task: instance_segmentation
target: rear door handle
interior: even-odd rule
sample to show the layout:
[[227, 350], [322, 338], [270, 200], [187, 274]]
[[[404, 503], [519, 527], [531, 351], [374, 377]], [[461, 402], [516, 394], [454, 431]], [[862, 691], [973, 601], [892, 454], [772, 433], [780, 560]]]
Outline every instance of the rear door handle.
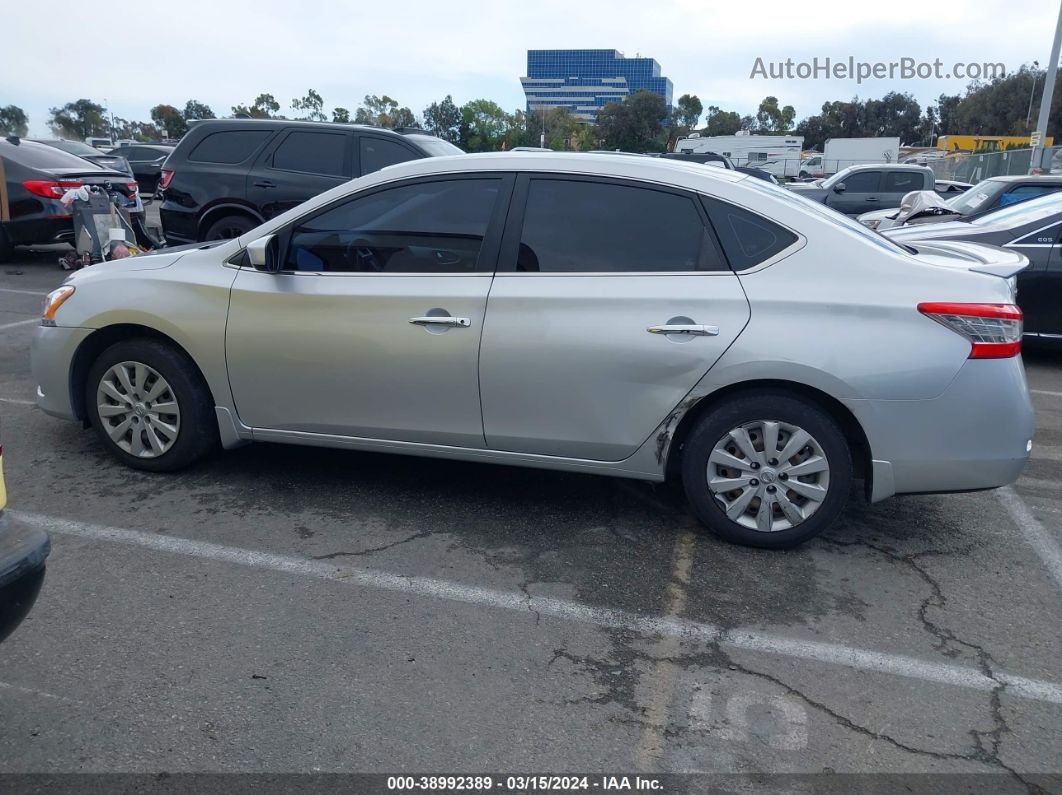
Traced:
[[469, 327], [471, 324], [470, 318], [447, 316], [425, 316], [409, 318], [408, 323], [421, 326], [436, 325], [454, 327]]
[[271, 188], [276, 187], [275, 183], [271, 181], [267, 180], [262, 180], [254, 183], [255, 187], [267, 188]]
[[670, 335], [671, 334], [689, 336], [719, 336], [719, 328], [716, 326], [693, 324], [695, 325], [662, 325], [652, 326], [647, 328], [648, 332], [654, 334]]
[[879, 197], [870, 196], [872, 197], [867, 197], [866, 196], [865, 201], [869, 203], [874, 203], [879, 201]]

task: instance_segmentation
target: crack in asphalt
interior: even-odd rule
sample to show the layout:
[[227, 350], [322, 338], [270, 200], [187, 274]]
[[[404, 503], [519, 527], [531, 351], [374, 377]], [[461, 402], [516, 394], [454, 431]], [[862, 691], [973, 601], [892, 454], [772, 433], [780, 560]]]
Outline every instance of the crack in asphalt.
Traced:
[[415, 533], [403, 539], [384, 545], [356, 551], [339, 551], [332, 553], [321, 555], [309, 556], [314, 560], [329, 560], [344, 557], [357, 557], [369, 555], [388, 550], [432, 535], [436, 532], [429, 530]]

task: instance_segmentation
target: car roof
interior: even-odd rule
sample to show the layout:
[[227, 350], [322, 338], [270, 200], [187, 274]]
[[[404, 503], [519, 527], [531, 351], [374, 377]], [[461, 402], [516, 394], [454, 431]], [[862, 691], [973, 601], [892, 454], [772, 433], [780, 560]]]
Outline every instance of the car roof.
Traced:
[[407, 134], [414, 134], [432, 137], [438, 137], [428, 130], [410, 127], [402, 127], [394, 129], [363, 124], [271, 118], [267, 119], [249, 118], [226, 118], [222, 119], [213, 119], [191, 120], [189, 130], [190, 132], [203, 127], [218, 125], [230, 126], [296, 126], [329, 130], [344, 129], [356, 129], [366, 131], [372, 131], [386, 134], [403, 136]]
[[415, 176], [462, 172], [495, 171], [531, 171], [594, 175], [647, 180], [694, 187], [705, 178], [736, 182], [749, 179], [748, 175], [726, 169], [704, 168], [703, 164], [670, 158], [636, 157], [621, 153], [543, 152], [496, 152], [432, 157], [404, 162], [385, 167], [381, 172], [390, 176]]

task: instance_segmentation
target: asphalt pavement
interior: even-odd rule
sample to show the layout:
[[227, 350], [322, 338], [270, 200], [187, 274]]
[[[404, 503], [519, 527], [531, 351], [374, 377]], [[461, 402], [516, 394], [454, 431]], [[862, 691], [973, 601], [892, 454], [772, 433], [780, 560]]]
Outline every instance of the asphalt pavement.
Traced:
[[985, 493], [897, 498], [869, 506], [855, 493], [838, 528], [793, 552], [764, 552], [727, 545], [700, 530], [676, 488], [603, 477], [395, 456], [258, 444], [218, 455], [191, 470], [168, 476], [134, 472], [112, 461], [91, 432], [36, 410], [28, 346], [43, 295], [64, 280], [53, 250], [21, 252], [17, 263], [0, 266], [0, 412], [11, 511], [53, 532], [53, 550], [42, 595], [28, 621], [0, 648], [0, 773], [147, 772], [531, 772], [805, 774], [979, 774], [985, 792], [1062, 792], [1062, 486], [1062, 352], [1027, 352], [1025, 360], [1038, 418], [1033, 460], [1014, 487]]

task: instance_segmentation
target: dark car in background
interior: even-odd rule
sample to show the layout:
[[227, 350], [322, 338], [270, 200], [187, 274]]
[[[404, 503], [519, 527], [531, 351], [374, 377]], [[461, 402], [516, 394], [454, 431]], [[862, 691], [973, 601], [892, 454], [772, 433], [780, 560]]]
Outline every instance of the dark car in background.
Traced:
[[[98, 166], [80, 157], [40, 143], [16, 138], [0, 139], [0, 161], [2, 161], [7, 199], [7, 215], [0, 215], [0, 262], [12, 257], [15, 245], [34, 245], [74, 242], [73, 214], [60, 201], [66, 191], [86, 185], [98, 185], [119, 194], [140, 206], [138, 185], [128, 174]], [[132, 213], [134, 222], [143, 223], [143, 212]]]
[[167, 158], [174, 150], [173, 146], [158, 144], [138, 144], [120, 145], [109, 153], [123, 158], [130, 164], [131, 172], [138, 182], [141, 192], [150, 195], [156, 192], [161, 176], [161, 169]]
[[160, 213], [165, 238], [172, 245], [238, 237], [262, 223], [343, 182], [395, 163], [433, 156], [464, 154], [459, 148], [420, 129], [392, 130], [356, 125], [279, 120], [229, 119], [195, 122], [162, 167], [160, 186], [163, 200]]
[[[1017, 303], [1024, 313], [1024, 332], [1026, 339], [1062, 343], [1062, 193], [1053, 193], [995, 209], [972, 220], [947, 221], [930, 224], [898, 227], [881, 233], [900, 244], [912, 246], [923, 254], [934, 254], [934, 246], [940, 246], [946, 252], [956, 243], [986, 244], [1014, 250], [1026, 256], [1030, 264], [1016, 276]], [[972, 259], [980, 255], [976, 250], [964, 251]]]
[[120, 155], [113, 152], [105, 153], [83, 142], [60, 139], [28, 139], [60, 150], [87, 160], [103, 168], [119, 171], [129, 175], [133, 174], [129, 162]]
[[868, 164], [849, 166], [830, 177], [810, 183], [796, 183], [786, 187], [808, 199], [825, 205], [847, 215], [857, 215], [884, 207], [899, 207], [904, 196], [913, 191], [935, 190], [935, 176], [931, 169], [924, 166], [892, 164]]

